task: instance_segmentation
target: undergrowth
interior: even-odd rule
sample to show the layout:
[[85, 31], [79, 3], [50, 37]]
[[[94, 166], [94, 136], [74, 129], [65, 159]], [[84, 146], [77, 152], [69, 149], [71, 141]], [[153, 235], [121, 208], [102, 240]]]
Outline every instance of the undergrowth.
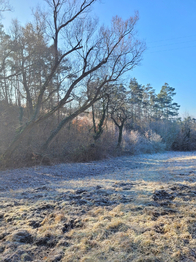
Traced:
[[[38, 125], [32, 130], [25, 137], [9, 159], [6, 159], [6, 163], [2, 161], [0, 162], [1, 166], [14, 168], [18, 167], [38, 165], [49, 165], [61, 162], [87, 162], [124, 154], [157, 153], [166, 150], [196, 150], [196, 127], [190, 118], [181, 123], [159, 120], [150, 123], [144, 122], [138, 123], [138, 130], [131, 130], [125, 127], [123, 133], [123, 137], [121, 145], [117, 147], [118, 135], [118, 130], [110, 120], [105, 121], [103, 125], [103, 131], [99, 139], [95, 140], [92, 116], [83, 114], [77, 117], [71, 122], [66, 125], [51, 144], [46, 151], [41, 150], [43, 145], [53, 129], [57, 126], [60, 119], [56, 116], [51, 117], [44, 122]], [[19, 118], [19, 108], [13, 105], [0, 107], [0, 156], [4, 153], [13, 140], [16, 135], [20, 132], [21, 126], [29, 117], [24, 114], [22, 122]]]

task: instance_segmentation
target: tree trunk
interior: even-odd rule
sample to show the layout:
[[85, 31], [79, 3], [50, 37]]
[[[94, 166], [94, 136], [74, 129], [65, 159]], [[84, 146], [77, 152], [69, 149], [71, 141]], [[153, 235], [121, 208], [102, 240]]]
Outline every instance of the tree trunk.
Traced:
[[94, 105], [92, 105], [92, 115], [93, 125], [94, 133], [96, 133], [96, 125], [95, 118]]
[[[103, 126], [106, 114], [106, 109], [104, 104], [103, 102], [103, 106], [102, 115], [98, 125], [98, 130], [96, 127], [95, 122], [95, 118], [94, 121], [94, 131], [95, 135], [93, 137], [95, 141], [98, 140], [103, 132]], [[94, 114], [93, 115], [94, 117]]]
[[118, 128], [119, 132], [118, 141], [117, 147], [120, 147], [121, 146], [122, 138], [122, 133], [125, 121], [127, 120], [125, 118], [121, 123], [121, 124], [120, 126], [112, 115], [111, 114], [111, 118], [115, 124]]
[[59, 124], [55, 130], [53, 130], [51, 134], [47, 140], [42, 147], [42, 150], [43, 152], [47, 150], [48, 147], [52, 142], [60, 131], [65, 125], [71, 121], [80, 114], [84, 112], [87, 109], [92, 106], [95, 102], [99, 100], [100, 99], [96, 99], [92, 100], [90, 103], [86, 104], [88, 103], [85, 104], [80, 108], [74, 112], [74, 113], [67, 117], [62, 120]]
[[117, 147], [120, 147], [121, 146], [122, 138], [122, 134], [124, 123], [120, 126], [118, 126], [119, 130], [118, 142]]

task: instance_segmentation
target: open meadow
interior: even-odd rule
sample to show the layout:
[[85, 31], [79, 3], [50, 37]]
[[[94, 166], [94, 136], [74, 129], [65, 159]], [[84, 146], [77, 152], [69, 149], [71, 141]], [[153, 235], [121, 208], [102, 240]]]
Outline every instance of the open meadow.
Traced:
[[92, 262], [101, 261], [124, 262], [128, 261], [139, 262], [163, 262], [178, 261], [189, 262], [196, 261], [196, 152], [167, 152], [158, 154], [147, 154], [131, 156], [125, 156], [87, 163], [70, 163], [53, 166], [40, 166], [28, 168], [0, 171], [0, 261], [5, 262], [33, 261]]

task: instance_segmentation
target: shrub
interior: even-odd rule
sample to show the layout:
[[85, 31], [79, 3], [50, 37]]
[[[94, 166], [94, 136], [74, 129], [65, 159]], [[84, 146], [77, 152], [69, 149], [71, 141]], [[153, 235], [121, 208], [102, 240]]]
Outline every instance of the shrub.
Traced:
[[181, 128], [176, 137], [172, 145], [172, 149], [174, 150], [183, 151], [187, 151], [196, 150], [196, 124], [194, 120], [189, 117], [182, 122], [181, 123]]
[[169, 150], [171, 149], [174, 142], [179, 132], [180, 128], [179, 123], [175, 121], [163, 120], [159, 120], [161, 121], [157, 121], [151, 122], [149, 126], [152, 131], [153, 132], [159, 135], [162, 139], [162, 141], [165, 145], [167, 150]]
[[165, 150], [165, 144], [163, 143], [161, 138], [160, 135], [159, 135], [155, 133], [150, 130], [150, 131], [145, 132], [145, 135], [141, 135], [138, 131], [124, 132], [124, 149], [134, 154], [145, 153], [153, 153], [160, 152], [164, 150]]

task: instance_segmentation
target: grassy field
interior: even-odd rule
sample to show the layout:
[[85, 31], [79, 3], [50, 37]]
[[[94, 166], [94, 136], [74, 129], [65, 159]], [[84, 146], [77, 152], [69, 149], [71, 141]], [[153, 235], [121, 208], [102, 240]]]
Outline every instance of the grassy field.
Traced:
[[[1, 192], [0, 215], [0, 261], [57, 261], [70, 262], [79, 261], [83, 262], [106, 261], [131, 261], [135, 262], [182, 261], [187, 262], [196, 261], [196, 156], [192, 153], [178, 153], [174, 156], [170, 153], [155, 155], [120, 158], [116, 160], [116, 167], [111, 171], [93, 178], [88, 176], [81, 179], [67, 180], [62, 176], [59, 181], [49, 183], [45, 182], [40, 186], [22, 188], [6, 190]], [[97, 163], [91, 164], [95, 173]], [[130, 166], [127, 164], [130, 158]]]

